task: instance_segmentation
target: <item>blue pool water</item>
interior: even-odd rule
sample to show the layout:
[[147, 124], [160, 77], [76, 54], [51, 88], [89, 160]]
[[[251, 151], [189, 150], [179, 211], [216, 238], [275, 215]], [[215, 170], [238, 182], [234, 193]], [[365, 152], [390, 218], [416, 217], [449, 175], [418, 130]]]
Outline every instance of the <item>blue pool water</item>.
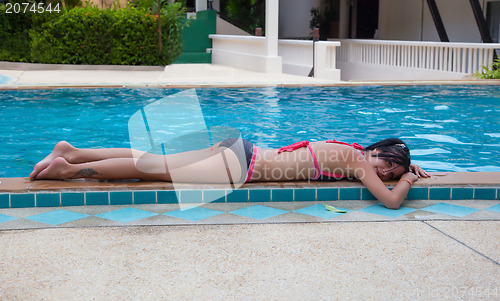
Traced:
[[[223, 89], [217, 88], [197, 89], [198, 95], [207, 126], [230, 126], [240, 130], [243, 137], [255, 142], [258, 146], [275, 148], [302, 140], [319, 140], [334, 139], [349, 142], [357, 142], [365, 146], [388, 137], [399, 137], [406, 141], [412, 151], [412, 160], [431, 171], [500, 171], [500, 86], [365, 86], [359, 87], [244, 88]], [[128, 131], [128, 120], [136, 112], [145, 106], [182, 90], [170, 89], [122, 89], [69, 89], [0, 91], [0, 177], [23, 177], [28, 175], [35, 163], [44, 158], [58, 141], [66, 140], [78, 147], [87, 148], [114, 147], [130, 147]]]

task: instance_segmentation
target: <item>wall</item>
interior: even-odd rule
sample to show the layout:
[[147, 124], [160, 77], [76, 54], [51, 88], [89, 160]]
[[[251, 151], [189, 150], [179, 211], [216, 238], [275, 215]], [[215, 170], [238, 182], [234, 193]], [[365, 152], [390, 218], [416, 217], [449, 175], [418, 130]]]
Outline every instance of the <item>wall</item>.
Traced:
[[319, 8], [322, 0], [280, 0], [279, 13], [279, 38], [308, 38], [312, 36], [312, 32], [309, 26], [310, 21], [312, 17], [310, 11], [313, 8]]
[[[431, 15], [426, 0], [380, 0], [379, 21], [379, 39], [390, 40], [433, 41], [440, 41]], [[481, 38], [472, 10], [469, 0], [436, 0], [436, 4], [441, 15], [446, 31], [451, 42], [481, 42]], [[482, 6], [484, 1], [479, 1]]]
[[379, 0], [379, 39], [384, 40], [408, 40], [417, 41], [421, 40], [422, 10], [422, 0]]

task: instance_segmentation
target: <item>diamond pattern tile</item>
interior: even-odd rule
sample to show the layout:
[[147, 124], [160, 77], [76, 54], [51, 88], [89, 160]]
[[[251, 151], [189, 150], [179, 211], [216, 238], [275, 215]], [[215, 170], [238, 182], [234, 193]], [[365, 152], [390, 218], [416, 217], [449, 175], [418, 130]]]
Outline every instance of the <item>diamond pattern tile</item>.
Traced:
[[0, 214], [0, 223], [6, 222], [10, 221], [18, 219], [17, 218], [2, 214]]
[[386, 208], [382, 203], [379, 203], [359, 210], [357, 211], [364, 212], [395, 218], [399, 217], [412, 212], [417, 210], [416, 209], [405, 207], [401, 207], [397, 210], [391, 209]]
[[[346, 213], [343, 213], [338, 213], [327, 210], [325, 206], [320, 204], [317, 204], [297, 210], [294, 211], [294, 212], [313, 216], [322, 218], [329, 219], [339, 216]], [[353, 211], [351, 210], [350, 210], [338, 207], [334, 207], [336, 208], [347, 212]]]
[[147, 211], [134, 208], [125, 208], [123, 209], [117, 210], [101, 214], [96, 215], [96, 216], [110, 220], [116, 221], [124, 223], [135, 221], [156, 215], [158, 214]]
[[87, 217], [89, 215], [60, 209], [28, 217], [26, 219], [52, 225], [58, 225]]
[[166, 215], [171, 216], [187, 220], [193, 221], [197, 221], [210, 217], [224, 213], [224, 212], [219, 211], [205, 208], [201, 207], [194, 207], [184, 210], [177, 210], [165, 213], [163, 214]]
[[269, 218], [283, 214], [289, 212], [289, 211], [258, 205], [254, 205], [254, 206], [247, 207], [242, 209], [231, 211], [230, 213], [241, 216], [243, 216], [261, 220]]
[[497, 205], [487, 208], [486, 210], [490, 211], [499, 212], [500, 212], [500, 204], [497, 204]]
[[441, 214], [449, 215], [459, 217], [463, 217], [472, 213], [479, 211], [479, 209], [477, 209], [461, 206], [448, 204], [446, 203], [439, 203], [423, 208], [422, 210], [431, 212]]

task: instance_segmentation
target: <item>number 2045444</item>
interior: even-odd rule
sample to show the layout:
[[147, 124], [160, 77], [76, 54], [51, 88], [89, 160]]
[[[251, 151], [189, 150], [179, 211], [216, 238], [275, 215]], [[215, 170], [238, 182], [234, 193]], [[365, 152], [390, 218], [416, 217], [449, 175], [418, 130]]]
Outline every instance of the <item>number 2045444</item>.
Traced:
[[46, 12], [50, 13], [55, 12], [60, 13], [60, 4], [58, 3], [53, 5], [50, 3], [46, 5], [43, 3], [5, 3], [5, 14], [26, 14], [27, 12], [36, 13], [42, 13]]

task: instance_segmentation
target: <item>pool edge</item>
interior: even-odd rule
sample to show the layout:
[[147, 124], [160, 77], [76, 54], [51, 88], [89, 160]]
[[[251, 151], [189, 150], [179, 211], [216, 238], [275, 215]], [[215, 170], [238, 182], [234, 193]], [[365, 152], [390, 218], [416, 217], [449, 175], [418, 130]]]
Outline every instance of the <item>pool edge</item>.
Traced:
[[[222, 203], [287, 202], [353, 200], [376, 200], [373, 196], [361, 183], [352, 181], [324, 182], [287, 182], [247, 183], [235, 191], [221, 185], [174, 184], [165, 182], [117, 181], [63, 181], [49, 180], [31, 181], [27, 178], [0, 178], [0, 208], [56, 207], [65, 206], [109, 205], [167, 204], [180, 202], [184, 203], [203, 204], [214, 202]], [[435, 172], [431, 178], [418, 180], [407, 195], [407, 200], [498, 200], [500, 188], [500, 172]], [[385, 182], [390, 188], [396, 182]]]

